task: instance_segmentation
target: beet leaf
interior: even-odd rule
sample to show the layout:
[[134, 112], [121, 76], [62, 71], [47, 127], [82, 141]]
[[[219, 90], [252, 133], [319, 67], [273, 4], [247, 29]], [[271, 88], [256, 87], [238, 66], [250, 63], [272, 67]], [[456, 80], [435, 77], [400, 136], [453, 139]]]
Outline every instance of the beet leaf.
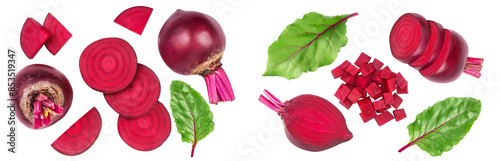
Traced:
[[459, 143], [469, 131], [472, 126], [477, 119], [481, 110], [481, 104], [480, 100], [468, 97], [456, 98], [458, 97], [451, 97], [436, 103], [416, 116], [416, 120], [407, 126], [410, 137], [410, 142], [398, 151], [400, 152], [413, 145], [417, 145], [432, 156], [439, 156], [444, 152], [451, 150], [453, 146]]
[[210, 110], [209, 106], [205, 100], [199, 93], [184, 82], [176, 80], [173, 80], [170, 87], [171, 97], [170, 106], [172, 110], [172, 114], [178, 131], [182, 136], [182, 141], [187, 143], [191, 143], [192, 145], [191, 157], [193, 157], [194, 151], [196, 146], [198, 142], [207, 136], [214, 129], [213, 114]]
[[347, 19], [357, 15], [357, 13], [329, 17], [315, 12], [311, 12], [304, 15], [302, 19], [298, 19], [294, 22], [286, 27], [276, 41], [271, 44], [268, 49], [268, 58], [266, 71], [262, 76], [280, 76], [289, 79], [294, 79], [300, 77], [304, 72], [315, 71], [320, 67], [331, 64], [336, 58], [340, 48], [345, 46], [347, 44], [346, 29], [346, 24]]

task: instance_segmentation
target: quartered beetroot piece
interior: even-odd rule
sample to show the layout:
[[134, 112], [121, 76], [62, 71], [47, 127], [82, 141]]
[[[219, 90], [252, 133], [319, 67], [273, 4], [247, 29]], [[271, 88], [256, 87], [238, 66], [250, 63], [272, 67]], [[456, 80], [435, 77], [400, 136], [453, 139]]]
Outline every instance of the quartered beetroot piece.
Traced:
[[160, 83], [158, 78], [152, 70], [146, 66], [138, 63], [137, 71], [134, 79], [129, 86], [128, 86], [123, 90], [115, 93], [109, 94], [103, 94], [108, 104], [119, 114], [124, 117], [129, 117], [133, 118], [141, 116], [145, 114], [157, 104], [161, 89]]
[[27, 18], [23, 26], [21, 31], [20, 38], [21, 47], [26, 56], [30, 59], [33, 59], [34, 57], [41, 48], [50, 37], [51, 33], [46, 29], [38, 22], [35, 19], [31, 18]]
[[50, 13], [49, 12], [44, 21], [43, 27], [47, 29], [51, 34], [51, 36], [45, 43], [45, 45], [49, 52], [53, 54], [54, 55], [56, 55], [59, 51], [72, 36], [72, 35], [55, 17]]
[[144, 151], [148, 151], [153, 150], [157, 148], [163, 144], [169, 136], [171, 131], [171, 121], [170, 116], [164, 105], [159, 102], [156, 102], [155, 106], [147, 113], [145, 115], [135, 118], [127, 118], [120, 115], [118, 119], [118, 131], [120, 136], [125, 143], [131, 147], [137, 150]]
[[86, 84], [93, 89], [105, 93], [114, 93], [125, 89], [132, 81], [134, 79], [137, 68], [137, 59], [135, 51], [129, 43], [122, 39], [118, 38], [105, 38], [96, 41], [87, 46], [80, 57], [79, 65], [81, 74]]
[[141, 35], [146, 25], [153, 10], [152, 8], [144, 6], [136, 6], [127, 9], [118, 15], [114, 22], [140, 35]]
[[91, 147], [98, 137], [102, 126], [102, 120], [98, 111], [95, 107], [90, 110], [69, 128], [57, 139], [51, 145], [54, 149], [63, 154], [72, 156], [81, 154], [87, 150]]

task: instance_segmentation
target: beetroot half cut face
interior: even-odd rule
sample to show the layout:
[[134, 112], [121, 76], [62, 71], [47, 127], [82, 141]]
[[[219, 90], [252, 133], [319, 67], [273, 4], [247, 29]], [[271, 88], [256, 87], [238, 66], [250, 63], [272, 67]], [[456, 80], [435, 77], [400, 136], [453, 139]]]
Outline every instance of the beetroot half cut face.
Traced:
[[73, 90], [68, 80], [62, 72], [50, 66], [41, 64], [34, 64], [25, 67], [16, 74], [15, 79], [15, 84], [17, 89], [15, 93], [11, 98], [12, 101], [15, 105], [15, 112], [19, 121], [29, 128], [36, 129], [42, 129], [53, 125], [65, 116], [71, 106], [73, 97]]
[[144, 6], [136, 6], [127, 9], [118, 15], [114, 22], [140, 35], [141, 35], [144, 29], [153, 10], [152, 8]]
[[72, 36], [72, 35], [55, 17], [51, 14], [49, 12], [44, 21], [43, 27], [44, 27], [51, 33], [51, 37], [45, 42], [45, 45], [49, 52], [50, 52], [54, 55], [56, 55], [59, 51]]
[[124, 117], [120, 115], [118, 119], [118, 131], [120, 136], [125, 143], [131, 147], [137, 150], [144, 151], [148, 151], [153, 150], [157, 148], [163, 144], [169, 136], [171, 131], [171, 123], [170, 116], [164, 105], [159, 102], [157, 102], [155, 106], [149, 112], [142, 116], [137, 118], [130, 118]]
[[402, 16], [397, 20], [392, 29], [389, 38], [391, 51], [394, 57], [398, 60], [404, 63], [411, 63], [420, 57], [426, 48], [427, 44], [428, 44], [430, 32], [428, 23], [426, 19], [422, 16], [416, 13], [407, 13]]
[[51, 145], [55, 150], [63, 154], [72, 156], [81, 154], [90, 148], [94, 143], [98, 137], [102, 126], [102, 120], [98, 111], [95, 107], [90, 110], [69, 128], [57, 139]]
[[34, 57], [49, 38], [51, 36], [50, 32], [46, 29], [38, 22], [35, 19], [31, 18], [27, 18], [23, 26], [21, 31], [20, 38], [21, 47], [26, 56], [30, 59], [33, 59]]
[[152, 70], [146, 66], [138, 63], [137, 71], [134, 79], [129, 86], [122, 91], [110, 94], [103, 94], [108, 104], [119, 114], [124, 117], [129, 117], [133, 118], [141, 116], [146, 113], [155, 106], [159, 97], [161, 89], [160, 83], [158, 78]]
[[122, 90], [130, 84], [134, 78], [137, 68], [137, 58], [134, 50], [129, 43], [122, 39], [118, 38], [105, 38], [96, 41], [87, 46], [81, 55], [79, 65], [81, 74], [86, 84], [95, 90], [105, 93], [114, 93]]

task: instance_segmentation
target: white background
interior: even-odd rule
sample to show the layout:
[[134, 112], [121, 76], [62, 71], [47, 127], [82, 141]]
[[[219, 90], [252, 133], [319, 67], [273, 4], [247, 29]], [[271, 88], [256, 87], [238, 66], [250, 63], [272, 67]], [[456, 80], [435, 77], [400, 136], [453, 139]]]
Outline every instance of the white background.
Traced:
[[[4, 100], [4, 107], [0, 108], [1, 160], [75, 160], [80, 161], [112, 159], [117, 160], [215, 160], [222, 161], [285, 160], [375, 160], [398, 161], [449, 160], [497, 160], [500, 142], [498, 138], [498, 126], [500, 79], [498, 57], [498, 25], [498, 6], [492, 1], [429, 1], [396, 0], [372, 1], [311, 1], [220, 0], [144, 1], [120, 0], [79, 1], [73, 0], [18, 0], [1, 2], [0, 18], [1, 26], [0, 42], [2, 53], [0, 66], [5, 76], [7, 48], [17, 51], [17, 70], [30, 64], [41, 63], [54, 66], [65, 74], [73, 85], [74, 97], [71, 109], [61, 121], [49, 128], [35, 131], [27, 128], [18, 122], [16, 154], [7, 153], [7, 133], [8, 101]], [[182, 76], [173, 72], [164, 64], [157, 50], [157, 38], [159, 30], [165, 21], [177, 9], [200, 11], [216, 18], [224, 29], [227, 39], [226, 49], [222, 63], [232, 83], [236, 97], [236, 101], [209, 106], [214, 114], [215, 130], [197, 145], [194, 158], [190, 158], [191, 144], [181, 142], [181, 137], [173, 125], [172, 132], [164, 144], [155, 150], [147, 152], [136, 151], [125, 144], [118, 135], [116, 123], [118, 116], [106, 103], [101, 93], [94, 91], [85, 84], [79, 72], [78, 62], [80, 54], [87, 45], [96, 40], [107, 37], [119, 37], [128, 41], [136, 50], [139, 62], [151, 67], [161, 79], [162, 91], [159, 101], [168, 106], [170, 100], [169, 85], [172, 80], [181, 80], [187, 82], [207, 99], [205, 82], [200, 76]], [[391, 27], [398, 17], [407, 12], [416, 12], [428, 19], [437, 21], [447, 28], [457, 31], [468, 41], [470, 56], [486, 58], [482, 76], [479, 80], [465, 75], [453, 83], [438, 84], [428, 81], [410, 67], [395, 60], [390, 53], [388, 38]], [[290, 81], [280, 77], [262, 77], [267, 59], [267, 48], [275, 40], [286, 26], [310, 11], [314, 11], [327, 15], [336, 15], [358, 12], [359, 16], [347, 20], [349, 44], [342, 49], [334, 63]], [[381, 127], [374, 121], [362, 123], [357, 105], [347, 111], [333, 95], [341, 81], [332, 79], [330, 71], [346, 59], [353, 62], [361, 51], [381, 60], [395, 71], [403, 74], [409, 82], [409, 95], [403, 95], [403, 106], [409, 117], [399, 122], [392, 121]], [[293, 146], [286, 137], [278, 115], [256, 100], [263, 89], [268, 89], [284, 101], [302, 94], [314, 94], [325, 98], [335, 104], [345, 116], [349, 128], [354, 136], [352, 140], [321, 152], [308, 152]], [[402, 153], [396, 151], [409, 141], [406, 126], [414, 120], [416, 115], [431, 105], [450, 96], [468, 96], [480, 99], [483, 105], [481, 113], [471, 130], [461, 142], [450, 151], [439, 157], [431, 157], [415, 145]], [[26, 17], [33, 17], [41, 23], [49, 11], [74, 35], [57, 55], [53, 56], [43, 47], [32, 61], [24, 55], [19, 45], [19, 34]], [[79, 156], [67, 157], [52, 149], [50, 144], [81, 116], [95, 106], [103, 116], [103, 128], [95, 144], [87, 151]], [[137, 5], [145, 5], [154, 9], [142, 37], [114, 23], [114, 19], [122, 10]], [[1, 79], [1, 98], [6, 98], [6, 76]]]

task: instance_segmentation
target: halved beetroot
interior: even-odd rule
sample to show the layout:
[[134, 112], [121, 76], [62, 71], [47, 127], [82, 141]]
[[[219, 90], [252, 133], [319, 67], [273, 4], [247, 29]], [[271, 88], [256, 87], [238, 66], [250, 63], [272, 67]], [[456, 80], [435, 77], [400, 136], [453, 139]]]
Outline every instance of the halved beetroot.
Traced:
[[444, 42], [444, 29], [442, 25], [436, 22], [428, 20], [428, 22], [430, 29], [430, 38], [427, 47], [419, 58], [413, 62], [408, 65], [412, 66], [414, 69], [418, 70], [426, 68], [432, 64], [437, 58], [438, 57]]
[[422, 16], [416, 13], [406, 13], [399, 18], [394, 25], [391, 31], [389, 39], [390, 39], [390, 45], [391, 51], [394, 57], [398, 60], [404, 63], [412, 63], [420, 57], [424, 51], [429, 41], [430, 29], [427, 20]]
[[134, 80], [122, 91], [110, 94], [103, 94], [108, 104], [119, 114], [124, 117], [130, 117], [135, 118], [143, 115], [153, 108], [155, 104], [156, 104], [160, 94], [161, 88], [159, 80], [155, 73], [149, 68], [146, 66], [138, 63], [137, 70]]
[[153, 10], [152, 8], [144, 6], [136, 6], [127, 9], [118, 15], [114, 21], [116, 23], [140, 35], [141, 35], [146, 25]]
[[51, 36], [45, 43], [45, 45], [49, 52], [53, 54], [54, 55], [56, 55], [59, 51], [72, 36], [72, 35], [55, 17], [50, 13], [49, 12], [44, 21], [43, 27], [47, 29], [51, 34]]
[[20, 36], [20, 41], [21, 47], [26, 56], [30, 59], [33, 59], [34, 57], [41, 48], [50, 37], [51, 33], [46, 29], [38, 22], [35, 19], [31, 18], [27, 18], [22, 28]]
[[[465, 68], [467, 62], [468, 54], [468, 46], [464, 39], [457, 33], [451, 30], [446, 30], [449, 34], [451, 38], [449, 43], [444, 44], [441, 54], [436, 61], [438, 63], [432, 65], [428, 68], [421, 71], [422, 75], [429, 80], [439, 83], [444, 83], [451, 82], [457, 79], [461, 75]], [[446, 37], [445, 40], [446, 43]]]
[[86, 47], [80, 57], [79, 65], [81, 74], [86, 84], [95, 90], [105, 93], [114, 93], [122, 90], [130, 84], [134, 78], [137, 68], [137, 58], [134, 50], [129, 43], [122, 39], [118, 38], [103, 38], [92, 43]]
[[98, 137], [102, 126], [102, 120], [98, 111], [95, 107], [90, 110], [69, 128], [57, 139], [51, 145], [55, 150], [63, 154], [72, 156], [80, 154], [84, 152], [90, 148]]
[[123, 141], [131, 147], [137, 150], [144, 151], [149, 151], [155, 149], [163, 144], [169, 136], [171, 129], [171, 123], [170, 116], [163, 104], [157, 101], [155, 105], [149, 112], [142, 116], [137, 118], [127, 118], [120, 115], [118, 119], [118, 130], [119, 134]]

